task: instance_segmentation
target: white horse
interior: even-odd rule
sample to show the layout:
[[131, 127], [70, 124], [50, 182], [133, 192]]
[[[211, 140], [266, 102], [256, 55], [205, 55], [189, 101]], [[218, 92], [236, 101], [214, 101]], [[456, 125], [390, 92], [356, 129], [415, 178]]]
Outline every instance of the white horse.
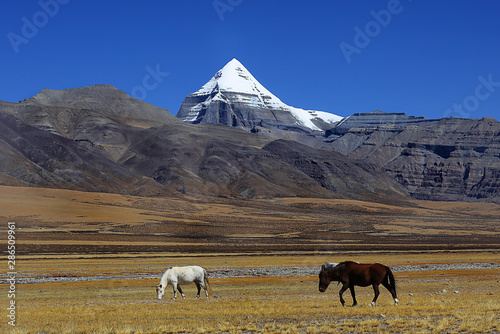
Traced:
[[184, 267], [171, 267], [166, 270], [162, 276], [159, 285], [156, 286], [157, 296], [158, 299], [163, 299], [164, 291], [168, 284], [172, 284], [175, 300], [177, 297], [177, 289], [181, 294], [184, 299], [185, 297], [179, 284], [189, 284], [194, 282], [198, 290], [196, 298], [200, 297], [201, 286], [204, 289], [206, 297], [208, 298], [208, 294], [207, 290], [209, 286], [208, 276], [206, 270], [198, 266], [186, 266]]
[[326, 262], [326, 263], [322, 265], [321, 270], [323, 271], [331, 269], [338, 265], [338, 263]]

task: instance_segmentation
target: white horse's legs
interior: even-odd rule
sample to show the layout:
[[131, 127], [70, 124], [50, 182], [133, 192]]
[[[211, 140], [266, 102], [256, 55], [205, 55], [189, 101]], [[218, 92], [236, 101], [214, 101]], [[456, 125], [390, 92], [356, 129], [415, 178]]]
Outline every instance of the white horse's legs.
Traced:
[[172, 284], [174, 296], [174, 301], [177, 297], [177, 284], [173, 283]]
[[204, 283], [203, 287], [205, 291], [206, 298], [209, 298], [208, 293], [207, 287], [206, 287]]
[[203, 287], [206, 297], [207, 298], [208, 298], [208, 294], [207, 287], [205, 283], [201, 283], [202, 288]]
[[197, 288], [197, 293], [196, 298], [199, 298], [200, 296], [201, 287], [200, 283], [195, 281], [195, 284]]
[[208, 297], [207, 287], [206, 284], [203, 282], [196, 282], [195, 280], [195, 282], [197, 289], [197, 293], [196, 298], [199, 298], [200, 296], [201, 288], [203, 288], [207, 299]]
[[182, 298], [185, 299], [186, 298], [180, 286], [177, 286], [178, 289], [181, 294]]
[[177, 291], [178, 289], [181, 294], [182, 298], [184, 299], [186, 298], [180, 286], [179, 287], [177, 283], [172, 282], [173, 289], [174, 295], [174, 299], [178, 298], [177, 297]]

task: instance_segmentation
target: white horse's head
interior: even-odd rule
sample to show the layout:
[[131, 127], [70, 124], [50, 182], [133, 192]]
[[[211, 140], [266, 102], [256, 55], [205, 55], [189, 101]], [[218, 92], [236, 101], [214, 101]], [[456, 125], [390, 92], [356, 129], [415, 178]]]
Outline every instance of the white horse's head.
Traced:
[[161, 300], [164, 294], [165, 286], [162, 286], [161, 282], [159, 285], [156, 285], [157, 299], [160, 300]]
[[165, 288], [167, 287], [168, 283], [168, 277], [172, 268], [173, 267], [169, 267], [164, 273], [162, 276], [158, 285], [156, 285], [157, 297], [158, 300], [162, 299], [163, 296], [165, 292]]

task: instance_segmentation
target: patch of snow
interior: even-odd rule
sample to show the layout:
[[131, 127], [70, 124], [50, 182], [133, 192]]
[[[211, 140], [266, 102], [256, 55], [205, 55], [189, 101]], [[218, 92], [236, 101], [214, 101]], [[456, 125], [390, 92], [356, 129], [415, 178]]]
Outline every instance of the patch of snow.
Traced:
[[287, 106], [290, 111], [294, 117], [298, 120], [298, 124], [302, 125], [314, 130], [322, 130], [316, 126], [312, 121], [312, 120], [316, 119], [320, 119], [324, 121], [329, 123], [333, 123], [341, 121], [343, 117], [329, 113], [320, 111], [308, 110], [304, 110], [304, 109]]

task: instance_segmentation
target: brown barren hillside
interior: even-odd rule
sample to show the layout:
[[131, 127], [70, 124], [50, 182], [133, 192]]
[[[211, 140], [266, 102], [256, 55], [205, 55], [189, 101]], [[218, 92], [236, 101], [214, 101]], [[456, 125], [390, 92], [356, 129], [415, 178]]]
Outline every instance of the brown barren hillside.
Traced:
[[[486, 203], [430, 202], [412, 200], [393, 205], [344, 199], [318, 199], [294, 198], [247, 200], [212, 198], [196, 198], [180, 195], [176, 197], [143, 197], [49, 189], [1, 186], [0, 191], [0, 219], [5, 222], [14, 221], [18, 230], [18, 252], [22, 254], [45, 253], [155, 252], [233, 252], [298, 251], [302, 252], [348, 250], [406, 250], [437, 249], [448, 250], [478, 248], [483, 249], [499, 248], [500, 224], [500, 204]], [[6, 223], [1, 231], [7, 232]]]

